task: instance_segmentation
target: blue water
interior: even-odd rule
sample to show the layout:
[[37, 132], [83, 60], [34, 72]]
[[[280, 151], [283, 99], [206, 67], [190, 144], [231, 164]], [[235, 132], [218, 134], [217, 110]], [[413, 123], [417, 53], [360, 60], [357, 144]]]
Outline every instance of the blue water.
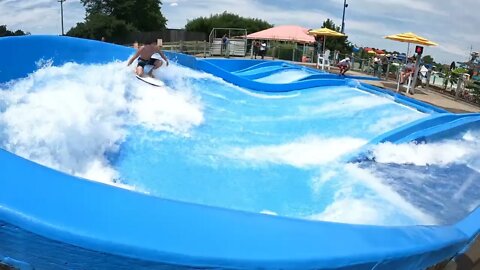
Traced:
[[[26, 78], [0, 85], [0, 146], [18, 155], [61, 171], [94, 180], [120, 185], [163, 198], [237, 210], [299, 218], [354, 223], [388, 225], [443, 224], [457, 221], [480, 204], [480, 200], [473, 190], [477, 190], [480, 168], [473, 150], [478, 148], [479, 132], [460, 140], [433, 145], [426, 149], [416, 145], [381, 145], [374, 153], [374, 161], [357, 164], [346, 163], [347, 158], [374, 137], [407, 123], [428, 116], [391, 100], [346, 86], [320, 87], [284, 93], [263, 93], [246, 90], [226, 83], [214, 77], [172, 64], [157, 75], [167, 84], [162, 88], [147, 85], [136, 79], [123, 62], [104, 65], [81, 65], [70, 63], [60, 67], [45, 67]], [[262, 77], [265, 82], [292, 81], [308, 74], [303, 71], [285, 71]], [[102, 72], [109, 72], [110, 77], [101, 76]]]
[[480, 190], [480, 172], [464, 164], [451, 164], [444, 166], [433, 165], [425, 166], [417, 166], [410, 164], [384, 164], [372, 162], [363, 162], [360, 167], [375, 171], [375, 174], [390, 186], [404, 198], [419, 208], [429, 213], [437, 220], [441, 220], [443, 224], [453, 224], [465, 217], [480, 204], [480, 199], [478, 196], [478, 190]]
[[287, 71], [282, 71], [274, 73], [274, 74], [257, 79], [255, 81], [267, 83], [281, 84], [282, 83], [288, 83], [300, 80], [307, 77], [312, 75], [312, 73], [307, 71], [301, 70], [291, 70]]
[[[374, 137], [395, 127], [426, 115], [381, 97], [347, 87], [322, 87], [280, 94], [255, 93], [213, 80], [194, 80], [189, 81], [194, 93], [199, 96], [204, 107], [204, 123], [192, 130], [188, 137], [165, 132], [155, 132], [138, 126], [132, 127], [127, 141], [123, 143], [121, 151], [115, 166], [120, 173], [123, 182], [146, 190], [153, 195], [171, 199], [247, 211], [273, 213], [284, 216], [310, 218], [322, 212], [336, 201], [338, 183], [333, 182], [323, 186], [320, 193], [314, 186], [332, 166], [338, 168], [337, 160], [344, 154], [350, 153]], [[349, 195], [362, 198], [372, 191], [358, 183], [356, 190]], [[406, 217], [396, 222], [412, 222], [411, 218]], [[376, 198], [377, 202], [385, 203], [382, 198]], [[174, 87], [175, 82], [166, 82]], [[391, 212], [384, 215], [395, 216]], [[337, 173], [343, 170], [336, 168]]]

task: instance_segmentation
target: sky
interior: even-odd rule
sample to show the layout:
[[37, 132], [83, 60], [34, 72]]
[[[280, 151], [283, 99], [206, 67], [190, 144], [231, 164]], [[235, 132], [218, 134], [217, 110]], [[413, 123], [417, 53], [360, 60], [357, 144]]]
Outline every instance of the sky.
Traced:
[[[424, 53], [432, 55], [437, 62], [466, 61], [470, 51], [480, 51], [480, 36], [476, 28], [480, 23], [480, 1], [476, 0], [453, 1], [449, 0], [347, 0], [348, 6], [345, 17], [345, 31], [351, 42], [360, 47], [372, 47], [394, 51], [407, 52], [407, 44], [384, 39], [385, 35], [407, 32], [413, 32], [440, 44], [439, 46], [426, 48]], [[309, 28], [319, 28], [328, 17], [341, 26], [343, 7], [343, 0], [199, 0], [163, 0], [161, 10], [167, 21], [167, 28], [183, 28], [188, 21], [201, 16], [207, 16], [225, 11], [237, 14], [244, 17], [259, 18], [275, 25], [297, 25]], [[60, 13], [60, 3], [56, 0], [0, 0], [0, 25], [6, 24], [9, 30], [20, 29], [35, 34], [61, 34]], [[64, 5], [64, 23], [66, 32], [78, 22], [83, 22], [86, 13], [79, 0], [65, 0]]]

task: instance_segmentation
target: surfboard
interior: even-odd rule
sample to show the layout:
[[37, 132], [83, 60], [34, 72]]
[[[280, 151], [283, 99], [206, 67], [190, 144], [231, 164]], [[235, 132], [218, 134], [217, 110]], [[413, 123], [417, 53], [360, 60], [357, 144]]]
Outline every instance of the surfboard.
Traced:
[[137, 79], [138, 79], [146, 83], [157, 87], [161, 87], [165, 85], [164, 82], [161, 81], [157, 79], [149, 77], [141, 77], [137, 75], [136, 74]]

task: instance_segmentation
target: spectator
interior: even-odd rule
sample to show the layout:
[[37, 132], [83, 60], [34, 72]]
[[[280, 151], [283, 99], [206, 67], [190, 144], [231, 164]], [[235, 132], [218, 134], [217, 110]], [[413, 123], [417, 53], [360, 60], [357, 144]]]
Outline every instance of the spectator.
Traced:
[[373, 74], [374, 76], [378, 76], [379, 68], [381, 64], [381, 61], [379, 57], [377, 56], [375, 56], [373, 60]]
[[415, 58], [413, 57], [408, 59], [408, 62], [401, 73], [400, 78], [400, 84], [404, 84], [407, 79], [415, 72]]
[[381, 57], [381, 59], [382, 67], [381, 65], [382, 74], [385, 74], [387, 79], [388, 77], [388, 76], [387, 72], [389, 60], [388, 61], [388, 56], [385, 55]]
[[450, 64], [450, 69], [451, 71], [456, 69], [456, 66], [455, 61], [452, 61], [451, 66]]
[[260, 53], [261, 59], [264, 59], [265, 56], [267, 51], [267, 45], [265, 41], [263, 41], [260, 46]]
[[258, 54], [259, 56], [260, 46], [260, 42], [258, 41], [254, 41], [253, 50], [254, 59], [257, 59]]
[[221, 54], [225, 56], [226, 57], [230, 56], [229, 55], [228, 48], [229, 42], [229, 38], [228, 40], [227, 34], [224, 34], [222, 38], [222, 49]]

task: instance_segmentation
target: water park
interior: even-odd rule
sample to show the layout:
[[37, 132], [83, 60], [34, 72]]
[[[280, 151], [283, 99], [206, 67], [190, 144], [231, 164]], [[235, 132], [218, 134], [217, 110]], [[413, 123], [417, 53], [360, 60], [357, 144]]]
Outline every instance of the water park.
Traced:
[[[345, 38], [345, 34], [325, 27], [311, 29], [289, 25], [272, 27], [251, 34], [243, 28], [213, 28], [205, 41], [165, 41], [151, 32], [142, 38], [155, 40], [165, 57], [163, 66], [152, 70], [153, 79], [134, 75], [143, 56], [137, 57], [142, 44], [116, 44], [106, 41], [60, 35], [28, 35], [0, 37], [0, 49], [11, 52], [3, 56], [0, 69], [0, 269], [396, 269], [450, 269], [477, 246], [480, 229], [480, 114], [475, 109], [477, 99], [465, 100], [466, 92], [476, 98], [479, 63], [478, 53], [472, 52], [471, 58], [444, 74], [421, 61], [411, 62], [417, 72], [405, 73], [412, 47], [418, 60], [434, 42], [413, 33], [385, 34], [385, 39], [408, 44], [407, 54], [369, 48], [359, 48], [344, 55], [328, 46], [331, 40]], [[454, 103], [462, 113], [455, 112], [435, 101], [420, 99], [429, 93]], [[345, 75], [338, 75], [337, 63], [348, 56], [351, 63]], [[449, 83], [451, 94], [435, 88], [440, 78]], [[382, 58], [384, 62], [376, 65], [375, 58]]]

